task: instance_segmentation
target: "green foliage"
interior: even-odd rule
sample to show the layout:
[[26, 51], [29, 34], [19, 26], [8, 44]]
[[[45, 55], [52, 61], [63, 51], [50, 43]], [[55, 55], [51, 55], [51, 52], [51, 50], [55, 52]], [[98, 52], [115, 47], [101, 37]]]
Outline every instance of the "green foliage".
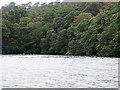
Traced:
[[46, 53], [52, 54], [56, 53], [55, 52], [56, 38], [57, 38], [56, 32], [53, 30], [49, 30], [47, 33], [47, 37], [46, 37], [49, 43], [49, 47], [50, 45], [48, 52]]
[[56, 48], [55, 53], [60, 54], [65, 54], [67, 51], [67, 46], [68, 42], [67, 31], [68, 30], [64, 29], [60, 31], [59, 31], [57, 35], [56, 43], [55, 48], [56, 46], [55, 50]]
[[90, 14], [95, 16], [96, 15], [100, 12], [100, 9], [98, 8], [100, 8], [98, 3], [94, 2], [95, 3], [89, 3], [83, 11], [85, 12], [89, 12]]
[[76, 40], [71, 40], [68, 44], [68, 50], [66, 54], [70, 55], [74, 55], [76, 51], [76, 44], [77, 44]]
[[120, 31], [119, 26], [120, 12], [119, 3], [103, 3], [105, 2], [97, 3], [98, 2], [90, 3], [59, 3], [41, 4], [37, 3], [32, 6], [31, 2], [17, 6], [16, 7], [14, 2], [12, 2], [8, 5], [2, 7], [2, 18], [3, 16], [2, 23], [2, 38], [3, 44], [2, 48], [3, 54], [24, 54], [22, 53], [29, 54], [59, 54], [66, 55], [64, 54], [71, 55], [86, 55], [93, 56], [120, 57]]
[[90, 13], [80, 13], [79, 15], [74, 18], [77, 18], [73, 21], [74, 22], [70, 24], [73, 26], [79, 25], [77, 24], [83, 20], [87, 19], [91, 17], [89, 14]]

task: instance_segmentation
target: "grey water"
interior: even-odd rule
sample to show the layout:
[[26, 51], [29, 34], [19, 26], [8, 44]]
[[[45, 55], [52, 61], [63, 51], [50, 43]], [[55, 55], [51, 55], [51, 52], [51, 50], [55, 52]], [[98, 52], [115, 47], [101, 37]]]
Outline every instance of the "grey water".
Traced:
[[2, 65], [1, 69], [2, 77], [2, 88], [118, 88], [118, 58], [112, 58], [92, 57], [87, 57], [77, 56], [73, 56], [45, 55], [27, 55], [21, 56], [23, 55], [10, 56], [5, 55], [1, 56], [2, 60], [1, 59]]

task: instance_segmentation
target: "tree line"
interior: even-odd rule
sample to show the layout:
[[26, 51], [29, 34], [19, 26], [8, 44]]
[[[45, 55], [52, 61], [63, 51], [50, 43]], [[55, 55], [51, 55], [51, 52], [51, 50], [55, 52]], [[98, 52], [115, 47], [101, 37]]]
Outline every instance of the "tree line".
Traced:
[[120, 10], [120, 3], [88, 2], [72, 3], [68, 3], [62, 2], [64, 3], [55, 2], [47, 4], [45, 2], [44, 4], [36, 3], [33, 6], [31, 2], [29, 3], [16, 6], [14, 2], [11, 2], [11, 3], [2, 7], [2, 53], [5, 54], [44, 54], [65, 55], [82, 55], [95, 56], [116, 57], [120, 57], [120, 31], [119, 27], [120, 15], [119, 16]]

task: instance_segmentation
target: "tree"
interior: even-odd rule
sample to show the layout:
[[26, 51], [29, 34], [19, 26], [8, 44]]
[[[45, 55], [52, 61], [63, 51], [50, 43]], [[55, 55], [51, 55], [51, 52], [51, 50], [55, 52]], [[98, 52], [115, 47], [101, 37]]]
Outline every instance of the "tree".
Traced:
[[49, 44], [46, 38], [41, 38], [41, 44], [40, 42], [41, 49], [41, 53], [46, 54], [49, 48]]
[[77, 26], [79, 22], [80, 23], [82, 20], [86, 19], [91, 18], [91, 14], [90, 16], [89, 13], [83, 13], [85, 12], [81, 13], [77, 16], [76, 15], [75, 20], [70, 24], [73, 26]]
[[64, 30], [59, 31], [57, 35], [56, 43], [55, 48], [55, 53], [58, 54], [65, 54], [67, 51], [68, 38], [66, 33], [67, 33], [66, 29], [62, 29]]
[[99, 4], [94, 2], [95, 3], [91, 3], [87, 4], [86, 8], [83, 10], [84, 12], [91, 13], [91, 15], [95, 16], [100, 12], [99, 8], [100, 10]]
[[55, 31], [53, 30], [49, 30], [47, 33], [47, 37], [46, 37], [48, 42], [49, 42], [50, 47], [49, 48], [48, 52], [46, 53], [53, 54], [55, 53], [55, 47], [57, 35]]

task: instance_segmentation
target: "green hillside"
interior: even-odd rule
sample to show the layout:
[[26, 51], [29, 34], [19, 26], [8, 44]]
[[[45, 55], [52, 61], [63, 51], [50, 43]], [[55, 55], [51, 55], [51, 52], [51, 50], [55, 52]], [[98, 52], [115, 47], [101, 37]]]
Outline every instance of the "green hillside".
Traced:
[[41, 4], [37, 3], [33, 5], [30, 3], [24, 4], [17, 6], [16, 6], [14, 2], [12, 2], [8, 5], [2, 7], [2, 23], [3, 21], [2, 28], [2, 53], [5, 54], [24, 54], [22, 53], [29, 54], [43, 54], [64, 55], [82, 55], [95, 56], [116, 57], [120, 57], [120, 24], [120, 3], [100, 3], [96, 2], [92, 3], [59, 3], [60, 2], [45, 4], [47, 3]]

